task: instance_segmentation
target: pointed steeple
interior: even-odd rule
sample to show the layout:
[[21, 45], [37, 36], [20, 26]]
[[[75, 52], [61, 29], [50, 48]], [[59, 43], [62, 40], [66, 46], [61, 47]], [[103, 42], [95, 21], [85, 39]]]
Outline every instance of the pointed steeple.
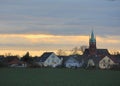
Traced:
[[89, 41], [89, 51], [90, 55], [95, 55], [96, 53], [96, 38], [95, 38], [93, 30], [92, 29], [91, 35]]
[[90, 42], [96, 42], [96, 39], [95, 39], [93, 30], [92, 29], [90, 40]]

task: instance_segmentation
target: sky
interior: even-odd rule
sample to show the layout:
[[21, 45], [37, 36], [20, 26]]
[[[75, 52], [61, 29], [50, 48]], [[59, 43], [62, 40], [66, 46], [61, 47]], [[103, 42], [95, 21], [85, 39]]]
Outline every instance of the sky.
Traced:
[[25, 53], [27, 51], [31, 51], [32, 55], [40, 55], [41, 51], [43, 52], [46, 51], [55, 51], [59, 49], [68, 50], [69, 50], [76, 46], [88, 45], [89, 41], [89, 35], [93, 29], [96, 36], [97, 42], [97, 47], [100, 48], [106, 48], [112, 51], [120, 51], [120, 0], [0, 0], [0, 50], [0, 54], [12, 52], [12, 53], [21, 55]]

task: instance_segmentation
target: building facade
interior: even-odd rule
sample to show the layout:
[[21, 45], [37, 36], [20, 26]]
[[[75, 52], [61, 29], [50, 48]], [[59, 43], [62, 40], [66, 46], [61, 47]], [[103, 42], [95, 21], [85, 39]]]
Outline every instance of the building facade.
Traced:
[[[101, 65], [99, 65], [100, 60], [105, 57], [113, 58], [113, 56], [111, 55], [110, 54], [107, 49], [97, 49], [97, 47], [96, 47], [96, 38], [93, 31], [91, 32], [91, 35], [89, 40], [89, 48], [88, 49], [85, 49], [85, 51], [84, 50], [83, 57], [84, 57], [85, 64], [86, 66], [89, 67], [89, 66], [94, 66], [98, 68], [101, 68]], [[90, 62], [94, 63], [94, 65], [90, 65]], [[115, 62], [113, 61], [113, 62]], [[112, 60], [112, 59], [111, 59]], [[111, 61], [112, 62], [112, 61]], [[113, 65], [113, 64], [112, 64]], [[110, 67], [111, 67], [111, 66]]]

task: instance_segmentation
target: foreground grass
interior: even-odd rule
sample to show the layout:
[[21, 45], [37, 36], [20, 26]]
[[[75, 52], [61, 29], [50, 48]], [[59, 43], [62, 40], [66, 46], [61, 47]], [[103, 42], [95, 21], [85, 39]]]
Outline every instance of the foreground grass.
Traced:
[[120, 71], [101, 70], [90, 70], [76, 69], [78, 70], [70, 69], [53, 69], [47, 68], [41, 69], [37, 68], [33, 69], [29, 68], [26, 69], [22, 68], [0, 68], [0, 86], [120, 86]]

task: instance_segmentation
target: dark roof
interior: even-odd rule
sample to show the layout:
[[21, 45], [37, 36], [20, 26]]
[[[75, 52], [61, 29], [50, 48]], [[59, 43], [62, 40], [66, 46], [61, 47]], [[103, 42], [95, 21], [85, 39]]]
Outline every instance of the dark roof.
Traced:
[[109, 55], [110, 55], [110, 54], [107, 49], [97, 49], [97, 54]]
[[114, 61], [116, 63], [120, 63], [120, 59], [118, 59], [115, 57], [111, 57], [109, 58], [113, 60], [111, 61]]
[[99, 61], [103, 58], [100, 56], [88, 56], [83, 58], [86, 64], [87, 62], [88, 64], [88, 60], [92, 59], [96, 65], [97, 63], [98, 65]]
[[93, 60], [95, 64], [99, 64], [99, 61], [103, 58], [97, 57], [92, 57], [91, 59]]
[[59, 56], [59, 58], [63, 58], [63, 63], [67, 61], [69, 58], [73, 58], [80, 62], [82, 61], [83, 57], [82, 55], [72, 55], [68, 56]]
[[120, 57], [118, 56], [115, 57], [118, 63], [120, 63]]
[[35, 57], [32, 59], [36, 62], [39, 62], [41, 58], [39, 57]]
[[7, 56], [5, 59], [6, 62], [11, 62], [12, 60], [17, 59], [19, 60], [20, 59], [16, 56]]
[[81, 62], [83, 60], [83, 56], [81, 55], [72, 55], [74, 56], [70, 56], [76, 59], [77, 61]]
[[[99, 55], [110, 55], [110, 54], [107, 49], [96, 49], [96, 54]], [[84, 55], [89, 55], [90, 53], [89, 54], [89, 49], [86, 49], [83, 54]]]
[[69, 56], [57, 56], [61, 59], [62, 58], [63, 59], [62, 63], [63, 63], [71, 57]]
[[42, 54], [40, 61], [43, 62], [54, 52], [46, 52]]
[[19, 59], [16, 58], [11, 61], [7, 63], [11, 65], [12, 64], [20, 64], [21, 63]]

